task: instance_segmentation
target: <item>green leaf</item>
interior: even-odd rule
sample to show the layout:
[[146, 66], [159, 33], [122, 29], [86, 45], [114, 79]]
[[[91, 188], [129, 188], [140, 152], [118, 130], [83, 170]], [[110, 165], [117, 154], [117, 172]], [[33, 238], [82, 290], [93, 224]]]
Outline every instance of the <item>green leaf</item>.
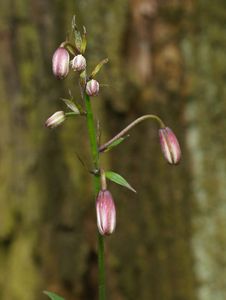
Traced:
[[80, 114], [80, 110], [79, 109], [74, 102], [68, 99], [66, 99], [62, 98], [62, 100], [67, 106], [67, 107], [77, 114]]
[[109, 171], [105, 172], [106, 179], [107, 178], [112, 181], [127, 188], [135, 193], [136, 193], [136, 190], [133, 188], [132, 187], [122, 176], [116, 173], [111, 171]]
[[51, 300], [63, 300], [65, 299], [52, 292], [46, 291], [43, 292], [43, 293], [48, 296]]
[[99, 72], [103, 65], [107, 63], [108, 62], [108, 58], [103, 59], [97, 66], [96, 66], [92, 72], [90, 77], [91, 79], [95, 77], [98, 72]]
[[116, 140], [107, 147], [104, 151], [104, 152], [108, 152], [109, 151], [113, 148], [120, 144], [126, 139], [130, 136], [128, 135], [124, 137], [120, 137], [120, 138]]

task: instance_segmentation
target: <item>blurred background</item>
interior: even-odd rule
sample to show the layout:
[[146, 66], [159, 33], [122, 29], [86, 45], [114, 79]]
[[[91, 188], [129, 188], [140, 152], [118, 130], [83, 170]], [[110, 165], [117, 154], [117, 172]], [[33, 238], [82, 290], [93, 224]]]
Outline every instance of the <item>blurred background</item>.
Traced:
[[72, 15], [76, 14], [78, 23], [86, 26], [88, 34], [88, 48], [87, 55], [90, 72], [101, 59], [108, 57], [111, 62], [103, 68], [98, 77], [103, 86], [99, 97], [93, 99], [93, 107], [100, 121], [103, 141], [107, 140], [134, 119], [145, 113], [157, 113], [177, 135], [181, 145], [183, 158], [179, 166], [168, 166], [161, 153], [158, 138], [157, 125], [153, 122], [145, 122], [132, 130], [129, 140], [103, 156], [105, 168], [119, 173], [126, 178], [137, 191], [137, 195], [114, 184], [108, 184], [117, 205], [117, 231], [106, 240], [107, 300], [133, 300], [138, 298], [144, 300], [226, 300], [226, 204], [225, 199], [226, 155], [226, 0], [110, 0], [106, 1], [96, 0], [10, 0], [0, 2], [0, 175], [0, 300], [30, 300], [47, 299], [42, 293], [43, 289], [55, 291], [69, 300], [97, 299], [97, 272], [96, 219], [91, 177], [75, 156], [77, 152], [90, 168], [91, 164], [86, 127], [83, 118], [71, 119], [55, 130], [44, 129], [44, 121], [55, 111], [65, 109], [60, 97], [68, 98], [68, 88], [79, 99], [76, 75], [72, 73], [65, 81], [57, 81], [52, 74], [51, 65], [52, 54], [70, 31]]

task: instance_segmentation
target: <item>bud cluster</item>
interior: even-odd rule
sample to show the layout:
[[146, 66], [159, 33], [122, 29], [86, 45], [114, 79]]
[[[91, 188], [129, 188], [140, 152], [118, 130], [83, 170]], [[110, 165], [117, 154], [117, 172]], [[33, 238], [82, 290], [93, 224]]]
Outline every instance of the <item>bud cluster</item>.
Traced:
[[[70, 68], [74, 71], [79, 73], [80, 79], [80, 86], [82, 86], [84, 93], [89, 96], [97, 96], [99, 92], [100, 86], [99, 82], [94, 79], [96, 75], [105, 63], [107, 63], [108, 59], [104, 59], [96, 66], [91, 74], [87, 77], [86, 70], [87, 65], [85, 56], [83, 56], [86, 48], [85, 29], [83, 39], [78, 33], [75, 25], [75, 34], [77, 31], [78, 42], [74, 45], [67, 42], [62, 43], [60, 47], [54, 52], [52, 60], [52, 66], [53, 74], [59, 79], [63, 79], [68, 75]], [[114, 232], [116, 225], [116, 209], [114, 201], [110, 192], [107, 190], [106, 179], [107, 178], [134, 191], [135, 191], [122, 176], [113, 172], [105, 172], [100, 168], [100, 177], [101, 189], [97, 195], [96, 202], [97, 227], [101, 235], [109, 235]], [[160, 143], [162, 152], [166, 160], [171, 164], [178, 164], [181, 158], [181, 151], [179, 143], [175, 135], [171, 129], [165, 126], [161, 119], [158, 116], [149, 114], [142, 116], [134, 121], [108, 142], [95, 150], [102, 152], [119, 143], [124, 140], [128, 131], [142, 121], [148, 119], [154, 119], [158, 121], [160, 125], [159, 134]], [[89, 124], [89, 122], [93, 118], [88, 119], [91, 115], [90, 111], [84, 112], [82, 106], [73, 102], [73, 97], [70, 99], [63, 99], [66, 104], [72, 112], [66, 113], [62, 111], [58, 111], [48, 118], [45, 125], [50, 128], [55, 128], [65, 121], [66, 117], [73, 115], [86, 115]], [[74, 56], [70, 62], [69, 50]], [[89, 101], [89, 97], [84, 97], [85, 101]]]
[[[70, 64], [73, 71], [76, 71], [80, 73], [86, 70], [86, 66], [87, 66], [85, 57], [81, 54], [75, 55], [71, 62], [70, 61], [70, 56], [68, 51], [64, 47], [60, 46], [54, 53], [52, 60], [52, 66], [53, 74], [59, 79], [64, 79], [68, 75]], [[99, 92], [99, 84], [97, 80], [92, 79], [87, 82], [86, 81], [85, 89], [86, 93], [90, 96], [97, 96]]]

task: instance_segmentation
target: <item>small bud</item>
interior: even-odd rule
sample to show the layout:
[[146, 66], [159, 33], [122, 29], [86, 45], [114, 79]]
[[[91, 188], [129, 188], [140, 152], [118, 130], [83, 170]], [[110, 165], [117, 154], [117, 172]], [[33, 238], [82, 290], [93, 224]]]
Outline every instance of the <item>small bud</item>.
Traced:
[[96, 203], [97, 223], [98, 229], [101, 235], [109, 235], [113, 233], [115, 229], [116, 225], [116, 211], [114, 201], [111, 194], [108, 190], [101, 190], [98, 195], [97, 198]]
[[86, 86], [86, 93], [90, 96], [97, 96], [99, 91], [99, 85], [98, 81], [97, 81], [93, 79], [89, 81], [88, 82]]
[[84, 56], [80, 54], [78, 55], [76, 55], [71, 62], [72, 69], [75, 71], [79, 71], [80, 72], [85, 70], [86, 66], [86, 60]]
[[68, 75], [69, 69], [69, 63], [70, 57], [68, 52], [65, 48], [61, 47], [58, 47], [54, 53], [52, 60], [52, 67], [53, 73], [58, 79], [62, 79], [66, 77]]
[[180, 146], [177, 139], [175, 135], [171, 129], [167, 127], [159, 129], [159, 134], [161, 147], [163, 154], [167, 161], [171, 164], [178, 164], [181, 158], [181, 151]]
[[65, 113], [62, 111], [58, 111], [56, 112], [46, 120], [45, 125], [45, 126], [50, 128], [54, 128], [58, 126], [65, 121], [66, 117], [65, 118]]

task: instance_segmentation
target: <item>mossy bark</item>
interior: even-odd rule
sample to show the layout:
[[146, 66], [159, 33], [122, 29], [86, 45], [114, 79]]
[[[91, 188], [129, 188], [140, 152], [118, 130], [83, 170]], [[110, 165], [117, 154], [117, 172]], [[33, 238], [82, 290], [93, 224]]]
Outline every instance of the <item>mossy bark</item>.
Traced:
[[187, 75], [190, 93], [188, 95], [186, 114], [188, 122], [188, 131], [187, 140], [192, 158], [191, 164], [193, 172], [193, 178], [192, 185], [194, 193], [194, 198], [197, 203], [198, 209], [194, 219], [195, 234], [193, 240], [193, 244], [195, 252], [196, 270], [199, 280], [198, 290], [199, 299], [204, 300], [216, 299], [221, 300], [226, 299], [225, 271], [225, 253], [226, 245], [225, 230], [226, 226], [225, 193], [226, 164], [225, 160], [226, 134], [225, 136], [226, 123], [225, 119], [226, 107], [225, 71], [226, 69], [225, 50], [226, 44], [226, 30], [224, 25], [226, 18], [226, 5], [225, 1], [218, 1], [216, 2], [199, 0], [194, 7], [194, 11], [191, 15], [189, 33], [184, 40], [182, 45], [186, 60]]
[[102, 88], [101, 99], [93, 99], [93, 105], [100, 118], [103, 142], [135, 118], [145, 113], [158, 113], [178, 136], [182, 146], [183, 158], [181, 165], [177, 167], [167, 165], [160, 152], [156, 123], [147, 122], [136, 128], [127, 141], [102, 159], [108, 168], [120, 173], [138, 190], [138, 196], [113, 185], [109, 185], [117, 206], [117, 232], [106, 241], [108, 299], [144, 299], [185, 300], [196, 299], [191, 242], [192, 233], [191, 220], [193, 208], [189, 162], [185, 141], [186, 122], [184, 117], [185, 105], [185, 77], [184, 60], [180, 46], [185, 25], [183, 21], [189, 11], [189, 1], [167, 1], [133, 1], [117, 0], [109, 2], [97, 0], [76, 2], [72, 1], [23, 1], [1, 2], [1, 31], [4, 37], [1, 47], [0, 94], [2, 101], [0, 116], [2, 121], [0, 146], [1, 154], [0, 174], [3, 179], [0, 187], [1, 201], [0, 218], [3, 222], [0, 231], [0, 297], [5, 300], [42, 299], [41, 290], [47, 289], [57, 291], [68, 299], [97, 299], [97, 270], [95, 209], [90, 175], [76, 158], [76, 152], [80, 153], [89, 166], [87, 133], [84, 120], [78, 118], [76, 122], [69, 120], [63, 127], [51, 132], [43, 128], [43, 122], [53, 112], [63, 108], [59, 101], [59, 97], [66, 97], [69, 89], [79, 98], [76, 86], [71, 87], [69, 78], [64, 82], [57, 82], [51, 73], [51, 54], [64, 38], [73, 14], [77, 14], [79, 22], [86, 25], [88, 33], [88, 57], [92, 67], [104, 57], [109, 57], [110, 63], [101, 73], [99, 79], [110, 86]]

